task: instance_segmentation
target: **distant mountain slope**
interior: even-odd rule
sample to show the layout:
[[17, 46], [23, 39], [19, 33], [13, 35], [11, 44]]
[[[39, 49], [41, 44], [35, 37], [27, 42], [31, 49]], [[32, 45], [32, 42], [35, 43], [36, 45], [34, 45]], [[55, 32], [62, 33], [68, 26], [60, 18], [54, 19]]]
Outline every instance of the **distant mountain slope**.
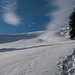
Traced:
[[58, 31], [39, 31], [27, 33], [20, 34], [16, 34], [10, 35], [12, 34], [8, 35], [4, 34], [0, 34], [0, 44], [3, 43], [8, 43], [17, 41], [22, 40], [26, 40], [36, 38], [38, 37], [38, 41], [40, 42], [44, 41], [48, 41], [46, 40], [53, 42], [61, 40], [65, 40], [69, 37], [66, 36], [68, 36], [67, 31], [68, 33], [68, 29], [64, 28], [65, 29], [62, 29]]
[[43, 32], [41, 31], [36, 31], [38, 32], [33, 32], [20, 34], [12, 34], [14, 35], [10, 34], [6, 35], [8, 34], [0, 34], [0, 43], [8, 43], [17, 41], [21, 40], [25, 40], [35, 38], [41, 34]]

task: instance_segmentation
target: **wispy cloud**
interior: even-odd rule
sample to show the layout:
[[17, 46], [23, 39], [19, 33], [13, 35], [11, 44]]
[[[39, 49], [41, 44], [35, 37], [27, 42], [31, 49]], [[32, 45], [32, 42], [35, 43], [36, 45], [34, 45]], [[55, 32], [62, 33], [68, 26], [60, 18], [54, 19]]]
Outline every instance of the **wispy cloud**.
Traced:
[[54, 4], [58, 9], [48, 15], [51, 15], [53, 17], [52, 20], [48, 23], [47, 28], [48, 29], [52, 30], [57, 29], [60, 27], [61, 27], [61, 25], [65, 26], [66, 28], [68, 26], [69, 18], [69, 17], [75, 6], [75, 0], [54, 0], [53, 6]]
[[21, 22], [21, 18], [17, 15], [16, 11], [17, 5], [17, 0], [5, 0], [3, 1], [2, 2], [2, 11], [3, 15], [2, 16], [4, 21], [9, 24], [12, 25], [14, 25], [15, 26], [20, 24]]

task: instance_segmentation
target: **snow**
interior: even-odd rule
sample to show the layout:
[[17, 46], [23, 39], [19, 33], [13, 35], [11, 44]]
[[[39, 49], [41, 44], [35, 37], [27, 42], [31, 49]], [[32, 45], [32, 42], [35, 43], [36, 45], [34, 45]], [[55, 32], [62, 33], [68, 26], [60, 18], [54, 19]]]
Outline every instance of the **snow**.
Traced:
[[0, 37], [0, 75], [53, 75], [57, 74], [59, 70], [58, 69], [57, 63], [58, 63], [64, 59], [73, 52], [73, 50], [75, 47], [75, 41], [72, 41], [68, 39], [67, 33], [63, 31], [43, 31], [28, 33], [20, 34], [10, 35], [12, 34], [8, 35], [5, 35], [1, 34]]

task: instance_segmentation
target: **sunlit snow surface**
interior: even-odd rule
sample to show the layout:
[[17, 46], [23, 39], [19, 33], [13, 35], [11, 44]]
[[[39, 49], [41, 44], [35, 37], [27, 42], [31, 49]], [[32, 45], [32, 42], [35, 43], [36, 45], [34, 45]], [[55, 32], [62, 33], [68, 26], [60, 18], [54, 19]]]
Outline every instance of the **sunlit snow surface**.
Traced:
[[2, 35], [1, 33], [0, 38], [0, 75], [54, 75], [59, 73], [58, 70], [59, 72], [57, 64], [58, 63], [64, 59], [66, 58], [66, 56], [71, 54], [75, 46], [75, 41], [72, 41], [68, 39], [69, 37], [68, 38], [68, 33], [63, 29], [64, 30], [54, 31], [43, 31], [28, 33], [23, 34], [7, 35]]

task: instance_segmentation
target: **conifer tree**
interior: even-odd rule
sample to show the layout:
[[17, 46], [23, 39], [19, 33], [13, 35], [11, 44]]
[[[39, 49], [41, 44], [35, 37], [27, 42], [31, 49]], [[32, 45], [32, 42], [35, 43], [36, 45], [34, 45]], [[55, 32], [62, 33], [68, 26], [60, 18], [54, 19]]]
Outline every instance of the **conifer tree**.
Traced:
[[75, 39], [75, 8], [74, 10], [71, 14], [69, 18], [70, 19], [69, 24], [69, 31], [70, 39], [73, 39], [71, 40]]

